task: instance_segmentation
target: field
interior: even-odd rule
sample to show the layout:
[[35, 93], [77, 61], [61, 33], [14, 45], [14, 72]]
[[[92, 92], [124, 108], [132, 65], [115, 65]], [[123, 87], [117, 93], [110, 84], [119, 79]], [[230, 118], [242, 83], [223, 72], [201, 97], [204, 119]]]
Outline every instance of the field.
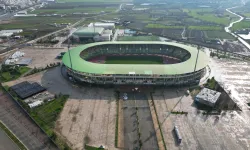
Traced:
[[154, 56], [107, 56], [106, 59], [105, 63], [108, 64], [163, 64], [163, 59], [162, 57]]
[[235, 23], [231, 29], [234, 31], [239, 30], [237, 29], [250, 28], [250, 21], [242, 21], [238, 23]]
[[[71, 3], [76, 2], [80, 3], [78, 2], [85, 3], [104, 3], [104, 2], [103, 0], [57, 0], [58, 3], [62, 3], [66, 2]], [[108, 0], [106, 1], [105, 2], [105, 3], [120, 3], [125, 1], [118, 0]], [[130, 0], [125, 0], [128, 2], [130, 2]]]
[[32, 12], [33, 13], [42, 15], [43, 14], [63, 14], [80, 13], [100, 13], [101, 11], [110, 12], [114, 11], [118, 8], [110, 7], [103, 7], [105, 8], [101, 7], [82, 7], [80, 8], [74, 8], [58, 9], [38, 9]]
[[222, 25], [226, 25], [229, 24], [230, 21], [231, 20], [226, 17], [229, 14], [224, 13], [218, 14], [218, 15], [213, 12], [213, 9], [209, 8], [206, 8], [202, 9], [184, 9], [183, 11], [187, 13], [190, 16], [197, 19], [204, 21], [218, 24]]
[[159, 37], [155, 36], [121, 36], [123, 37], [118, 37], [118, 41], [159, 41]]
[[222, 39], [235, 39], [233, 36], [226, 32], [222, 31], [204, 31], [205, 37], [207, 39], [213, 39], [217, 38]]

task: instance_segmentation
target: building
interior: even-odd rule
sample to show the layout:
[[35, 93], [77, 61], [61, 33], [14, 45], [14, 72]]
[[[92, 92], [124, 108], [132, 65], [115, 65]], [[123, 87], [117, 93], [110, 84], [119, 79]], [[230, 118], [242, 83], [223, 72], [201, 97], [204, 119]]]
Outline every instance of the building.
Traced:
[[214, 107], [217, 101], [219, 100], [221, 93], [207, 88], [203, 88], [200, 92], [195, 98], [195, 101], [208, 106], [213, 107]]
[[96, 35], [100, 35], [104, 32], [104, 28], [98, 27], [93, 28], [95, 27], [82, 27], [78, 29], [73, 33], [74, 38], [75, 37], [80, 38], [92, 38], [96, 36]]
[[7, 38], [13, 35], [14, 34], [20, 33], [24, 31], [21, 29], [15, 29], [13, 30], [1, 30], [0, 33], [0, 38]]
[[103, 23], [97, 22], [95, 23], [91, 23], [87, 26], [90, 27], [100, 27], [106, 29], [112, 29], [110, 30], [115, 29], [115, 23]]
[[[198, 51], [197, 48], [192, 47], [182, 44], [171, 42], [147, 41], [130, 41], [124, 42], [100, 42], [82, 45], [72, 49], [63, 56], [63, 63], [66, 67], [69, 76], [73, 77], [76, 81], [94, 84], [123, 85], [129, 84], [144, 85], [163, 85], [167, 86], [176, 85], [189, 85], [198, 83], [205, 73], [209, 58], [203, 51], [200, 51], [197, 59], [197, 55]], [[104, 56], [106, 55], [159, 55], [173, 58], [178, 60], [178, 63], [170, 64], [149, 64], [151, 65], [143, 64], [105, 64], [89, 62], [88, 60], [97, 56]], [[195, 66], [197, 60], [197, 65]]]

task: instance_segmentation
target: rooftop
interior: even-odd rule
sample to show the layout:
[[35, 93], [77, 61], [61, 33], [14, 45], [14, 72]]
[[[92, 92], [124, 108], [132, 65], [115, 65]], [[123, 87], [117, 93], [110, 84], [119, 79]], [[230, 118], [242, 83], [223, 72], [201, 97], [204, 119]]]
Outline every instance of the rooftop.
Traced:
[[215, 104], [216, 102], [219, 98], [220, 97], [221, 93], [207, 88], [203, 88], [200, 92], [196, 97], [197, 98], [201, 99], [205, 101], [208, 101], [210, 103]]
[[78, 29], [73, 33], [73, 35], [82, 36], [87, 36], [91, 35], [102, 34], [102, 33], [104, 30], [104, 28], [98, 27], [93, 28], [95, 27], [82, 27]]

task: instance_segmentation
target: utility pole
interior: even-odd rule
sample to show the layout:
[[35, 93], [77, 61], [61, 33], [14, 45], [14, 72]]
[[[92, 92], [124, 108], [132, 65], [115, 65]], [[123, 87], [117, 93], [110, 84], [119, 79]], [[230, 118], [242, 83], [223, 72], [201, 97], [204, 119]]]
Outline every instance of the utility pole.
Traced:
[[69, 48], [70, 50], [70, 38], [69, 40], [70, 36], [70, 32], [71, 28], [69, 28], [68, 41], [68, 50], [70, 63], [70, 67], [73, 74], [73, 72], [72, 63], [70, 51]]

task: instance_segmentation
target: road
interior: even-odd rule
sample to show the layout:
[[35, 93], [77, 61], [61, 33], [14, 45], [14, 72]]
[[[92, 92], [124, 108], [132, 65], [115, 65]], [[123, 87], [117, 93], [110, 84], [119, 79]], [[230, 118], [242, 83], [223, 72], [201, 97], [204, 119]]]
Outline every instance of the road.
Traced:
[[225, 27], [225, 31], [229, 33], [235, 37], [244, 45], [250, 50], [250, 46], [245, 40], [240, 37], [239, 37], [235, 34], [232, 32], [231, 32], [230, 28], [236, 23], [242, 22], [241, 21], [245, 18], [240, 15], [231, 11], [231, 9], [237, 8], [241, 6], [234, 6], [236, 7], [228, 8], [225, 10], [230, 13], [239, 17], [240, 19], [236, 21], [230, 23], [229, 26]]
[[2, 129], [0, 129], [0, 141], [1, 145], [0, 146], [0, 150], [19, 150], [18, 146], [12, 141]]

